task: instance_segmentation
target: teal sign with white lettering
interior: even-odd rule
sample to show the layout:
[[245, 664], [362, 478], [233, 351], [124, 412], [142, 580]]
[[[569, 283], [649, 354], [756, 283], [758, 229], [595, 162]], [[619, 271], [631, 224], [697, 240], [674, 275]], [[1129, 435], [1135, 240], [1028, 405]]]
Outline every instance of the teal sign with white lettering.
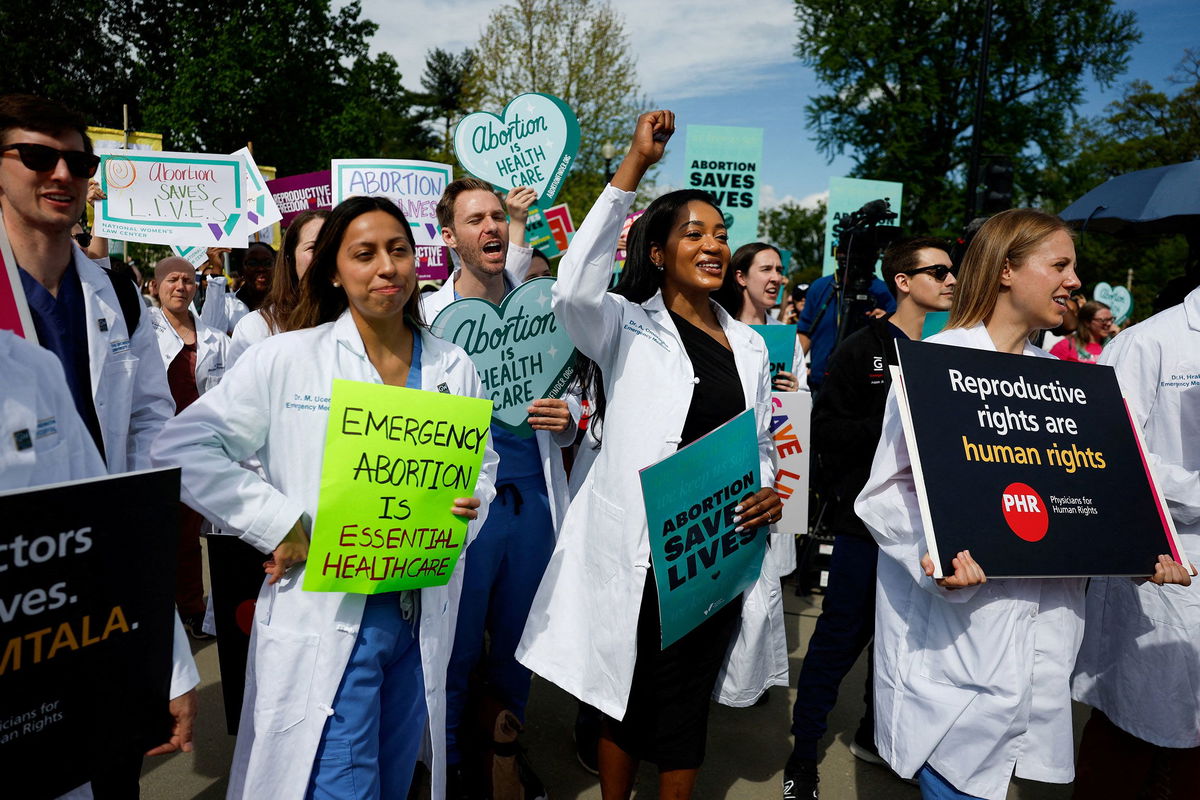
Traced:
[[758, 442], [754, 410], [749, 409], [695, 442], [640, 472], [648, 525], [651, 555], [660, 609], [662, 648], [682, 638], [755, 582], [761, 571], [769, 528], [737, 530], [736, 511], [743, 498], [761, 488]]
[[458, 124], [454, 133], [454, 150], [459, 163], [471, 174], [506, 191], [518, 186], [532, 187], [538, 194], [538, 203], [543, 208], [552, 204], [579, 151], [580, 143], [580, 127], [574, 112], [565, 102], [549, 94], [525, 93], [508, 102], [501, 117], [489, 112], [478, 112], [467, 115]]
[[796, 334], [795, 326], [790, 325], [751, 325], [750, 327], [763, 338], [766, 343], [770, 370], [770, 375], [772, 382], [782, 370], [791, 373], [795, 356]]
[[533, 436], [533, 431], [527, 421], [529, 404], [538, 399], [563, 397], [574, 375], [576, 349], [555, 316], [550, 304], [554, 278], [538, 278], [522, 284], [510, 293], [499, 307], [481, 298], [464, 298], [449, 304], [429, 326], [434, 335], [463, 347], [479, 373], [486, 398], [494, 402], [492, 421], [522, 437]]

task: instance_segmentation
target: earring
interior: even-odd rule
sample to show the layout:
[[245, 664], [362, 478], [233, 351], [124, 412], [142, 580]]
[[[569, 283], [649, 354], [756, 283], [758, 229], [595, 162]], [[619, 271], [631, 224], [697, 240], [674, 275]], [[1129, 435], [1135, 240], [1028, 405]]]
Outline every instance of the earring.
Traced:
[[333, 287], [338, 288], [340, 288], [340, 282], [336, 279], [335, 278], [332, 282]]

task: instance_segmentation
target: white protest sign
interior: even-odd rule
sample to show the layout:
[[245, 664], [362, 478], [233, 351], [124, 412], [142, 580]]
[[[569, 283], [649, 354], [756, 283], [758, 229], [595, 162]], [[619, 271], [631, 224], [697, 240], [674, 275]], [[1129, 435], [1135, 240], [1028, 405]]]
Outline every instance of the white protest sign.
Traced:
[[168, 245], [245, 247], [246, 241], [245, 229], [238, 227], [245, 210], [245, 185], [248, 163], [241, 156], [103, 149], [96, 151], [102, 161], [97, 176], [108, 199], [96, 202], [95, 235], [111, 239]]
[[[239, 225], [239, 233], [242, 229], [247, 236], [263, 231], [281, 220], [282, 215], [249, 148], [242, 148], [232, 155], [243, 157], [248, 167], [245, 173], [245, 211]], [[256, 241], [264, 241], [270, 244], [273, 237], [268, 234], [258, 237]]]
[[770, 428], [777, 457], [777, 468], [774, 488], [783, 503], [782, 517], [775, 528], [782, 533], [803, 534], [808, 532], [808, 493], [810, 477], [810, 455], [811, 439], [810, 424], [812, 397], [808, 391], [772, 392], [772, 415]]
[[382, 159], [349, 159], [331, 161], [333, 200], [333, 206], [352, 196], [381, 196], [392, 200], [401, 210], [411, 225], [417, 246], [444, 246], [437, 221], [436, 207], [447, 185], [453, 180], [452, 166], [440, 163], [412, 160]]

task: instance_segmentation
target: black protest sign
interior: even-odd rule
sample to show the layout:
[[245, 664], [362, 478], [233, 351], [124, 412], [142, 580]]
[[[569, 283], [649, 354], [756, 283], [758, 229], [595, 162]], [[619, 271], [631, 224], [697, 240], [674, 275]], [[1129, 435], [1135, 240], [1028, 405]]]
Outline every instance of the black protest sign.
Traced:
[[913, 341], [898, 341], [900, 372], [898, 390], [930, 554], [940, 569], [936, 577], [953, 573], [951, 559], [967, 548], [989, 577], [1152, 575], [1158, 554], [1167, 553], [1180, 558], [1178, 541], [1154, 484], [1112, 368]]
[[6, 521], [0, 536], [0, 768], [13, 797], [50, 799], [86, 782], [101, 770], [168, 740], [171, 726], [167, 710], [171, 674], [180, 470], [156, 470], [0, 494], [0, 517]]

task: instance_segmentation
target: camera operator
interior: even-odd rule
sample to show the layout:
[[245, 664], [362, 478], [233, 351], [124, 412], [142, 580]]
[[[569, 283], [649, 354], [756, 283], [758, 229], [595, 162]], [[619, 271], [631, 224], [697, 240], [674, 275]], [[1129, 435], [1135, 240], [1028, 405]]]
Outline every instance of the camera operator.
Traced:
[[809, 385], [815, 396], [825, 380], [829, 358], [836, 347], [846, 336], [864, 326], [869, 318], [878, 318], [895, 311], [895, 300], [885, 283], [874, 275], [874, 265], [880, 251], [899, 234], [899, 228], [878, 224], [896, 218], [887, 198], [867, 203], [857, 211], [839, 221], [834, 233], [838, 236], [837, 254], [838, 268], [836, 274], [823, 276], [812, 283], [807, 294], [807, 301], [797, 323], [798, 338], [805, 353], [810, 354]]

